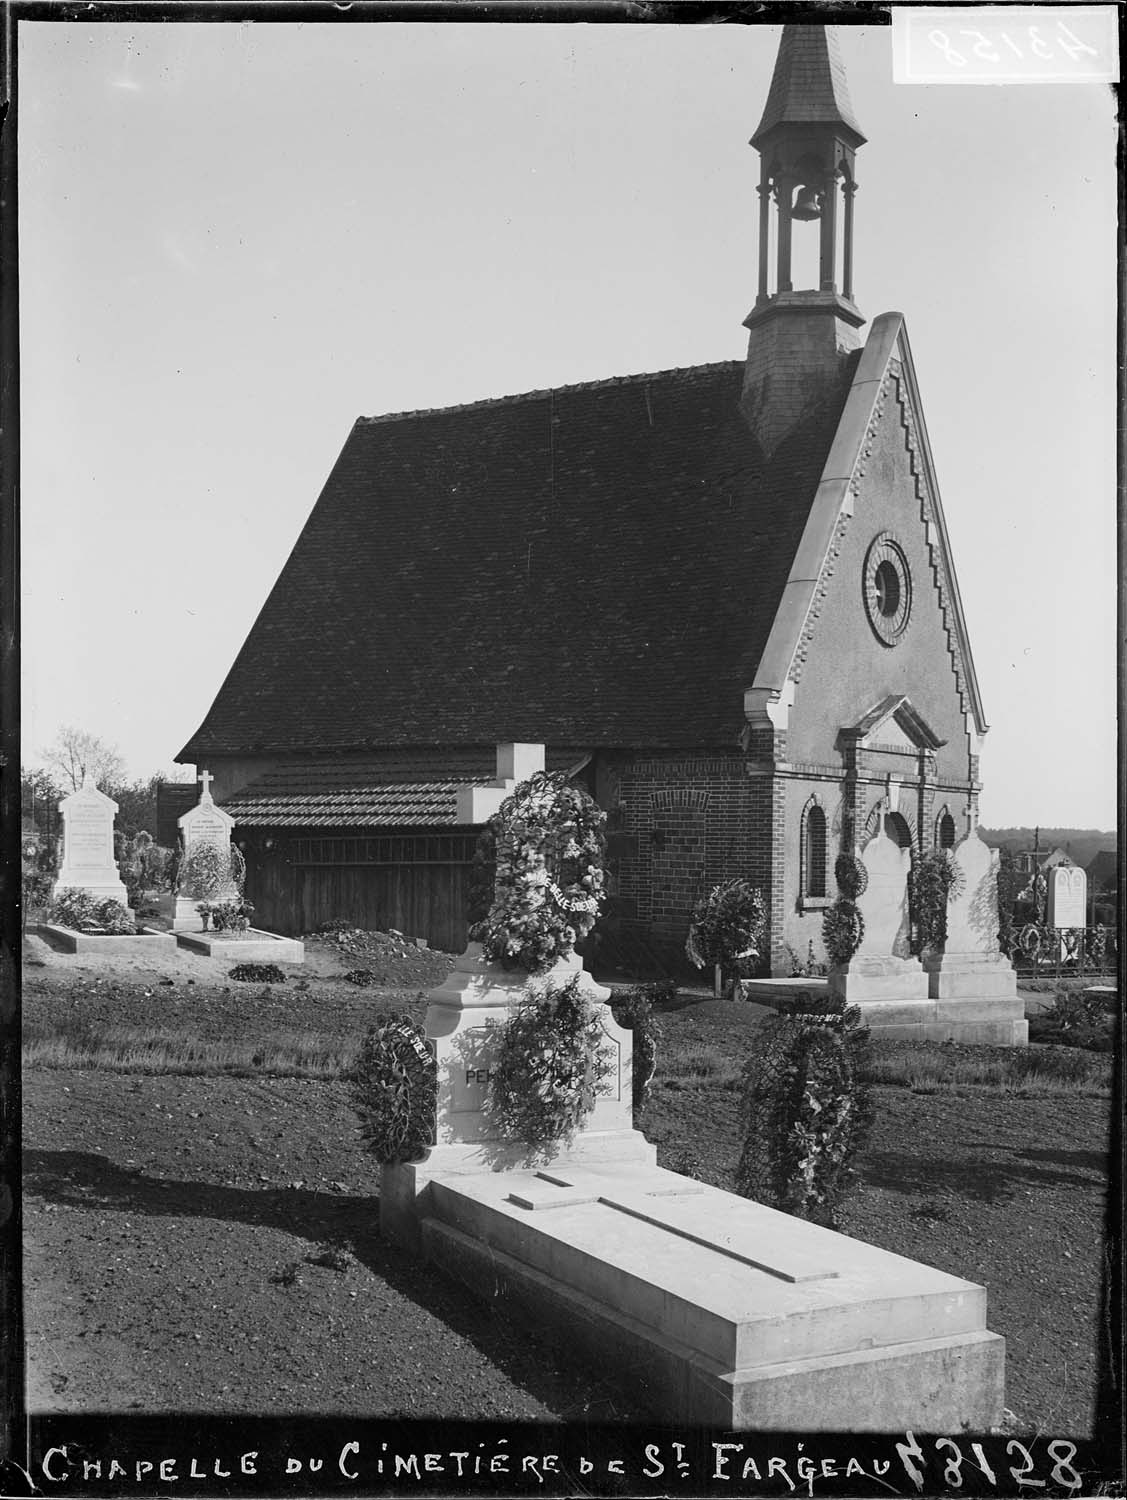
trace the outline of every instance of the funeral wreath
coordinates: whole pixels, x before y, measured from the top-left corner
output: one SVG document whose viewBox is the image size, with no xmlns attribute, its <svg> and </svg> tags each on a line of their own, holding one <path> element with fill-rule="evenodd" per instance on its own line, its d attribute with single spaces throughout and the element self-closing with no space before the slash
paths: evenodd
<svg viewBox="0 0 1127 1500">
<path fill-rule="evenodd" d="M 806 996 L 792 1005 L 790 1012 L 769 1016 L 759 1027 L 757 1045 L 744 1068 L 742 1101 L 743 1145 L 736 1176 L 740 1194 L 812 1222 L 835 1228 L 841 1204 L 856 1180 L 855 1162 L 871 1131 L 873 1110 L 865 1078 L 870 1033 L 862 1026 L 859 1010 Z"/>
<path fill-rule="evenodd" d="M 419 1161 L 434 1143 L 437 1088 L 436 1059 L 421 1027 L 405 1015 L 389 1013 L 369 1028 L 348 1078 L 353 1106 L 360 1118 L 360 1132 L 366 1146 L 381 1164 Z"/>
<path fill-rule="evenodd" d="M 561 987 L 533 979 L 523 994 L 516 1011 L 503 1026 L 485 1102 L 485 1112 L 503 1136 L 527 1144 L 533 1157 L 548 1154 L 554 1146 L 568 1144 L 593 1110 L 600 1084 L 608 1077 L 614 1064 L 611 1046 L 601 1023 L 598 1007 L 583 993 L 581 976 L 576 976 Z"/>
<path fill-rule="evenodd" d="M 495 866 L 492 904 L 485 919 L 471 928 L 471 936 L 481 942 L 486 957 L 505 966 L 539 973 L 570 954 L 594 926 L 603 899 L 604 813 L 583 789 L 570 784 L 563 773 L 538 772 L 517 787 L 491 821 Z"/>
</svg>

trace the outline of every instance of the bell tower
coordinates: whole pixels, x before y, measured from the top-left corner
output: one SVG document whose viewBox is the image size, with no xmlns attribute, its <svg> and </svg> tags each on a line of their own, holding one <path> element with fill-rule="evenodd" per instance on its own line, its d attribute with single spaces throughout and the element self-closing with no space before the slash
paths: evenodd
<svg viewBox="0 0 1127 1500">
<path fill-rule="evenodd" d="M 865 140 L 854 117 L 837 42 L 823 25 L 788 24 L 784 27 L 764 114 L 750 142 L 760 154 L 758 291 L 755 305 L 744 321 L 750 335 L 741 406 L 747 421 L 769 455 L 804 414 L 828 395 L 840 375 L 843 357 L 860 345 L 858 330 L 865 320 L 853 301 L 853 243 L 854 157 Z M 805 288 L 794 287 L 795 224 L 803 225 L 818 223 L 816 285 Z M 772 224 L 776 251 L 771 255 Z"/>
</svg>

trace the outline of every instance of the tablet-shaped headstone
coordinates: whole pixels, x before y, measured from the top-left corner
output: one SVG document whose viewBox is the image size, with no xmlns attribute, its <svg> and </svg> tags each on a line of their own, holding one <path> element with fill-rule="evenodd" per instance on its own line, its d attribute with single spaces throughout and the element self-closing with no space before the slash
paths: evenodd
<svg viewBox="0 0 1127 1500">
<path fill-rule="evenodd" d="M 908 953 L 909 921 L 907 883 L 911 860 L 910 851 L 902 849 L 883 827 L 883 819 L 881 831 L 864 846 L 861 857 L 868 874 L 868 882 L 857 903 L 864 921 L 864 936 L 856 957 L 860 959 L 882 957 L 906 957 Z"/>
<path fill-rule="evenodd" d="M 1054 928 L 1081 928 L 1086 926 L 1087 914 L 1087 883 L 1085 870 L 1076 866 L 1058 865 L 1048 872 L 1047 926 Z"/>
<path fill-rule="evenodd" d="M 113 828 L 118 804 L 97 788 L 89 776 L 81 788 L 62 800 L 59 807 L 63 820 L 63 858 L 54 889 L 55 894 L 65 889 L 84 889 L 100 899 L 113 899 L 126 904 L 127 892 L 114 858 Z"/>
<path fill-rule="evenodd" d="M 1000 952 L 998 937 L 999 923 L 997 896 L 997 872 L 1000 859 L 998 851 L 987 846 L 974 830 L 951 853 L 957 872 L 947 909 L 946 953 L 995 956 Z"/>
</svg>

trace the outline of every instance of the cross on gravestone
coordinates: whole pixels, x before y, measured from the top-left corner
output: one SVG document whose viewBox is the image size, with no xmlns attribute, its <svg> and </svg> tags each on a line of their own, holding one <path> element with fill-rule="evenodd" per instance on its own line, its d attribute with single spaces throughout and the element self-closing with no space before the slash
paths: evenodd
<svg viewBox="0 0 1127 1500">
<path fill-rule="evenodd" d="M 208 771 L 203 770 L 196 780 L 201 783 L 202 787 L 201 799 L 210 797 L 209 787 L 211 781 L 215 779 Z"/>
</svg>

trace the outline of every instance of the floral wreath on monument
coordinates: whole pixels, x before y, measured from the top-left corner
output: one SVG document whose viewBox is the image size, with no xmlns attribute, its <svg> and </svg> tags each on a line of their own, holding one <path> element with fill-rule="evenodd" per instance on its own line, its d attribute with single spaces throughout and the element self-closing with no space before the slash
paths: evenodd
<svg viewBox="0 0 1127 1500">
<path fill-rule="evenodd" d="M 489 824 L 478 847 L 479 874 L 494 864 L 493 897 L 487 916 L 469 930 L 491 962 L 528 971 L 531 981 L 501 1031 L 484 1111 L 506 1138 L 522 1142 L 532 1158 L 549 1158 L 556 1147 L 571 1140 L 595 1107 L 598 1092 L 612 1065 L 600 1012 L 582 986 L 578 972 L 557 980 L 547 971 L 569 957 L 596 922 L 604 891 L 605 814 L 585 791 L 570 784 L 564 773 L 538 772 L 514 789 Z"/>
<path fill-rule="evenodd" d="M 538 772 L 517 787 L 494 816 L 482 838 L 478 862 L 488 861 L 490 841 L 495 862 L 492 903 L 486 917 L 471 927 L 470 937 L 481 942 L 485 956 L 507 968 L 522 968 L 533 974 L 543 972 L 559 959 L 568 957 L 593 928 L 604 895 L 605 814 L 584 790 L 569 783 L 565 773 Z"/>
</svg>

